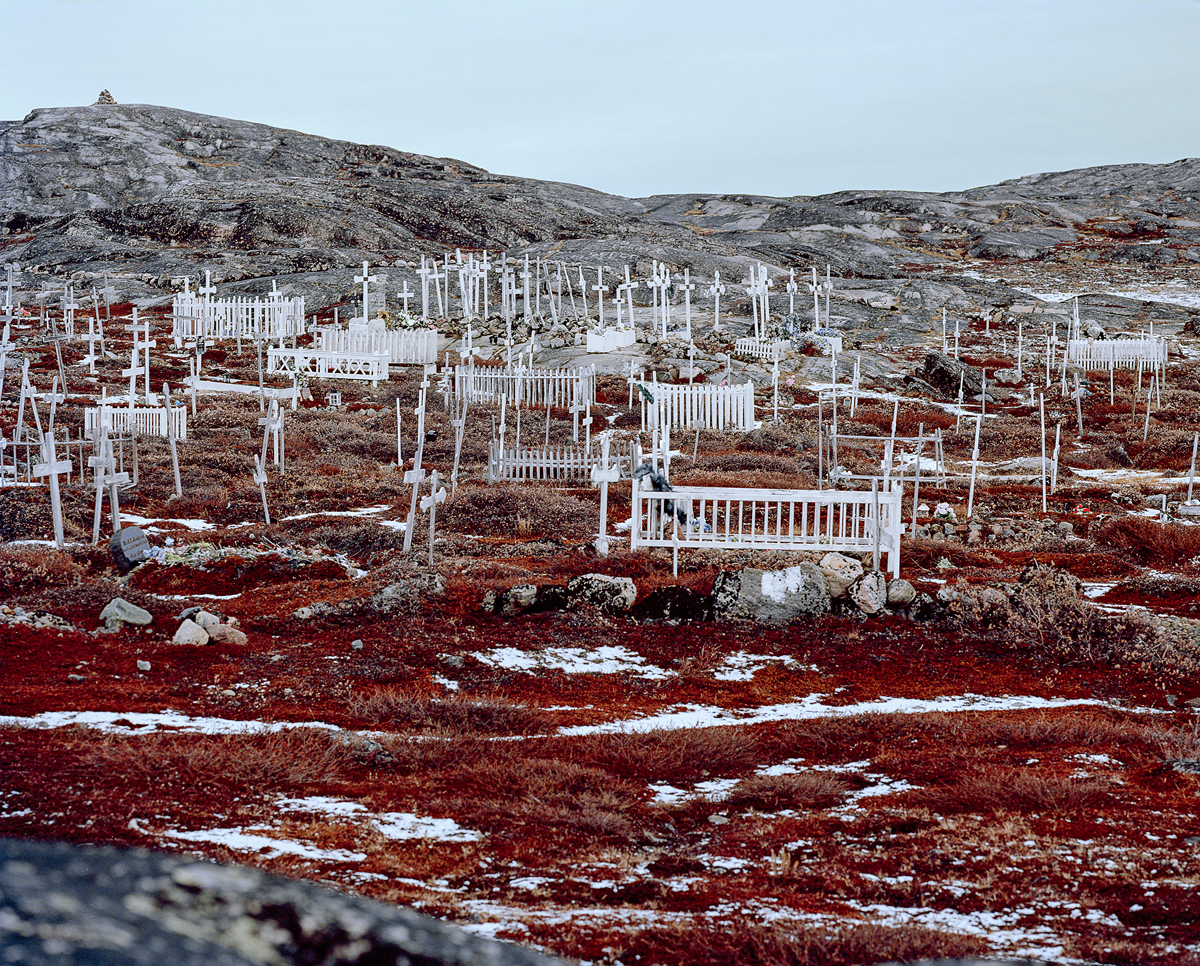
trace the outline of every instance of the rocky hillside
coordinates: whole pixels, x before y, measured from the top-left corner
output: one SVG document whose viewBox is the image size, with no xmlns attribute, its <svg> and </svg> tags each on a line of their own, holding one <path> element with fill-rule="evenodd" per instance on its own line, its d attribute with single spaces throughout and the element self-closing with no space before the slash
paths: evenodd
<svg viewBox="0 0 1200 966">
<path fill-rule="evenodd" d="M 18 262 L 45 276 L 83 281 L 110 273 L 126 297 L 148 297 L 170 288 L 170 277 L 209 268 L 219 282 L 255 289 L 253 280 L 281 275 L 316 308 L 338 302 L 352 287 L 350 266 L 364 259 L 394 265 L 455 247 L 547 255 L 565 261 L 649 269 L 652 258 L 706 279 L 718 268 L 727 279 L 743 277 L 747 261 L 801 270 L 828 262 L 840 278 L 897 278 L 916 273 L 940 275 L 1022 262 L 1050 263 L 1063 270 L 1098 264 L 1174 270 L 1200 261 L 1200 159 L 1161 165 L 1121 165 L 1034 176 L 961 192 L 849 191 L 815 197 L 776 198 L 740 195 L 670 195 L 631 200 L 581 187 L 493 174 L 467 163 L 156 106 L 99 104 L 86 107 L 36 109 L 20 121 L 0 122 L 0 260 Z"/>
</svg>

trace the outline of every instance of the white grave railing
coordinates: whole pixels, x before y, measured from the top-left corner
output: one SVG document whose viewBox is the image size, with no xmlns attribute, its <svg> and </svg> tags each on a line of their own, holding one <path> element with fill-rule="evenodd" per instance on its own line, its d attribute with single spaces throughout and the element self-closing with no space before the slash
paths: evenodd
<svg viewBox="0 0 1200 966">
<path fill-rule="evenodd" d="M 315 330 L 317 349 L 340 352 L 363 353 L 383 352 L 388 355 L 390 365 L 430 364 L 437 361 L 438 331 L 430 329 L 402 330 L 373 329 L 356 326 L 348 329 L 332 326 L 321 326 Z"/>
<path fill-rule="evenodd" d="M 183 406 L 174 406 L 169 410 L 165 407 L 144 406 L 131 408 L 127 406 L 116 405 L 103 407 L 104 411 L 111 419 L 112 431 L 122 434 L 169 436 L 168 418 L 172 420 L 175 437 L 181 442 L 187 439 L 187 409 Z M 89 407 L 84 410 L 85 419 L 84 426 L 86 434 L 90 435 L 100 417 L 101 407 Z"/>
<path fill-rule="evenodd" d="M 785 357 L 791 347 L 791 340 L 770 340 L 753 337 L 738 338 L 735 343 L 735 354 L 744 357 L 749 357 L 772 362 Z"/>
<path fill-rule="evenodd" d="M 256 338 L 277 339 L 302 335 L 305 331 L 305 301 L 303 297 L 290 299 L 275 296 L 264 300 L 240 297 L 207 301 L 194 293 L 179 293 L 174 296 L 172 306 L 173 323 L 172 336 L 176 348 L 181 347 L 184 341 L 202 337 L 207 341 L 242 338 L 252 340 Z"/>
<path fill-rule="evenodd" d="M 366 353 L 343 352 L 317 349 L 288 349 L 270 348 L 268 352 L 268 372 L 272 374 L 283 372 L 289 374 L 294 370 L 283 361 L 288 359 L 294 366 L 296 372 L 307 376 L 324 379 L 347 379 L 369 381 L 375 386 L 389 378 L 387 354 L 382 352 Z"/>
<path fill-rule="evenodd" d="M 1154 369 L 1165 365 L 1167 354 L 1166 341 L 1159 337 L 1144 336 L 1139 338 L 1094 340 L 1088 339 L 1070 339 L 1067 348 L 1067 362 L 1086 370 L 1110 369 L 1119 368 L 1132 369 L 1137 368 Z"/>
<path fill-rule="evenodd" d="M 518 448 L 505 446 L 502 451 L 494 441 L 489 447 L 489 461 L 488 470 L 489 482 L 540 480 L 581 480 L 591 482 L 593 469 L 601 468 L 601 452 L 598 444 L 591 450 L 576 446 Z M 622 478 L 631 478 L 635 461 L 639 457 L 632 442 L 618 443 L 611 448 L 608 469 L 616 464 Z"/>
<path fill-rule="evenodd" d="M 642 423 L 644 431 L 659 426 L 695 429 L 752 431 L 755 425 L 754 388 L 750 383 L 739 385 L 684 384 L 664 384 L 654 382 L 643 385 L 642 402 Z M 648 391 L 652 399 L 645 398 Z"/>
<path fill-rule="evenodd" d="M 902 490 L 897 484 L 879 491 L 843 490 L 789 490 L 711 487 L 679 487 L 669 492 L 656 491 L 633 479 L 631 549 L 650 547 L 721 550 L 746 549 L 861 553 L 875 550 L 877 530 L 881 554 L 886 553 L 893 578 L 899 576 Z"/>
<path fill-rule="evenodd" d="M 470 403 L 498 402 L 506 396 L 510 405 L 568 407 L 574 404 L 584 405 L 595 402 L 596 370 L 594 365 L 575 369 L 508 368 L 458 365 L 454 369 L 454 394 L 457 399 L 465 399 Z M 581 382 L 581 391 L 578 400 L 575 395 L 575 386 Z"/>
<path fill-rule="evenodd" d="M 620 349 L 633 345 L 635 341 L 636 333 L 634 327 L 607 327 L 601 330 L 589 330 L 586 334 L 586 348 L 588 353 L 601 353 L 614 352 Z"/>
</svg>

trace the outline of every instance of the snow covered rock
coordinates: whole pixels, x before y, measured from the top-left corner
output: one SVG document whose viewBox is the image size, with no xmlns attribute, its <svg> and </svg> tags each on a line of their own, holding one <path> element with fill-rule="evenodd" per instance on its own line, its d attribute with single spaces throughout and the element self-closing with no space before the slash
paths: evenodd
<svg viewBox="0 0 1200 966">
<path fill-rule="evenodd" d="M 829 612 L 830 598 L 825 576 L 820 568 L 806 562 L 793 567 L 775 571 L 766 571 L 756 568 L 722 571 L 716 578 L 713 595 L 713 618 L 728 620 L 753 620 L 767 622 L 786 622 L 801 616 Z"/>
</svg>

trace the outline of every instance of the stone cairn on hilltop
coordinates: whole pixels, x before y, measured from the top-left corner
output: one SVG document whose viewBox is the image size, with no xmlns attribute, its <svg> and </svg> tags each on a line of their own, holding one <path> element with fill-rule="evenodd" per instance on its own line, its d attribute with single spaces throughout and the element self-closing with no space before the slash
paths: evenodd
<svg viewBox="0 0 1200 966">
<path fill-rule="evenodd" d="M 115 105 L 116 101 L 108 90 L 104 89 L 100 93 L 94 105 Z"/>
</svg>

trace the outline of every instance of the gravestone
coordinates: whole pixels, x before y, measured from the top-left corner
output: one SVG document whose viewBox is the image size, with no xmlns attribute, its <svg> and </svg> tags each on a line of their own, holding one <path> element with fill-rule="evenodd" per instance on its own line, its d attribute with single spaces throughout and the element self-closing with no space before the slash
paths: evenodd
<svg viewBox="0 0 1200 966">
<path fill-rule="evenodd" d="M 110 540 L 110 549 L 118 569 L 125 572 L 152 556 L 152 551 L 145 533 L 139 527 L 122 527 L 116 531 Z"/>
</svg>

